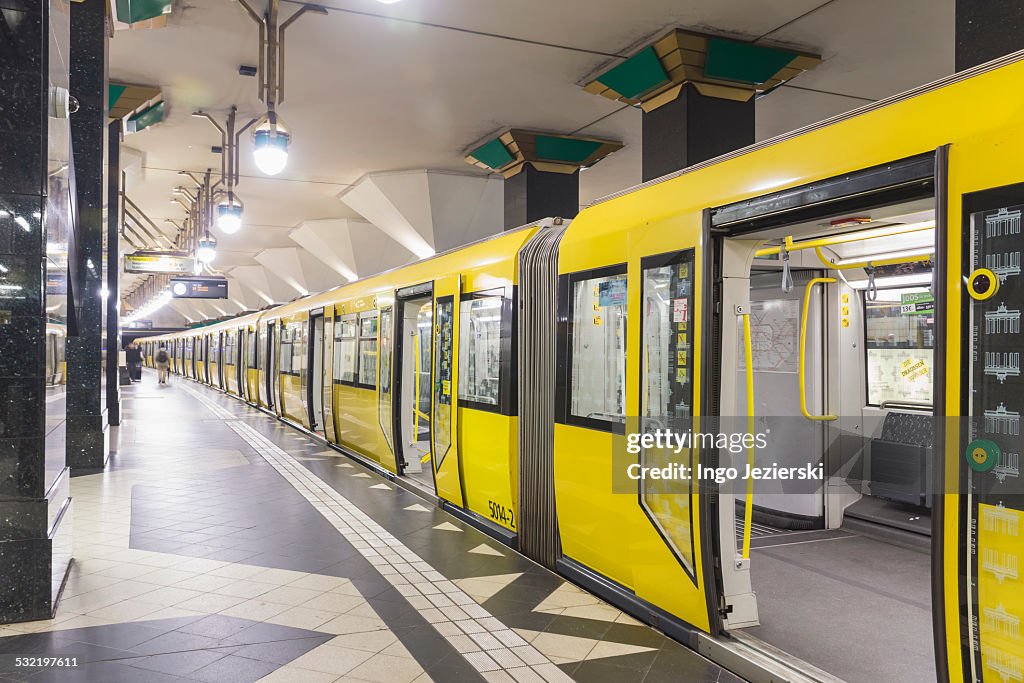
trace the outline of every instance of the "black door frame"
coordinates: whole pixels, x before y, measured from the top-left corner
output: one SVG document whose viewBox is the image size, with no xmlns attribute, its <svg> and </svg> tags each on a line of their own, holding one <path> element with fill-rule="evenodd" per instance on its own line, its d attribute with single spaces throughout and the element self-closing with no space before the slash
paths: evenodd
<svg viewBox="0 0 1024 683">
<path fill-rule="evenodd" d="M 323 415 L 316 415 L 315 406 L 315 386 L 316 382 L 315 373 L 315 350 L 317 345 L 316 334 L 316 320 L 324 321 L 324 309 L 320 308 L 309 312 L 308 323 L 307 369 L 306 385 L 307 416 L 311 431 L 317 431 L 318 425 L 322 427 Z M 320 347 L 322 364 L 323 338 L 324 326 L 321 324 L 321 332 Z M 321 385 L 320 389 L 322 398 L 322 384 L 323 368 L 321 364 Z"/>
</svg>

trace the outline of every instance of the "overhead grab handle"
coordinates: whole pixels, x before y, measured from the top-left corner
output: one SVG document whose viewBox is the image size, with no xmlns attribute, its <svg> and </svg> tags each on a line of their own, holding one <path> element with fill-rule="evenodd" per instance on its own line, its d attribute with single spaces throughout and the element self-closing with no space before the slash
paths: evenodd
<svg viewBox="0 0 1024 683">
<path fill-rule="evenodd" d="M 866 273 L 868 278 L 867 283 L 867 288 L 865 294 L 867 300 L 872 301 L 877 300 L 878 293 L 875 275 L 876 267 L 869 262 L 865 268 Z"/>
<path fill-rule="evenodd" d="M 790 252 L 784 245 L 780 251 L 783 263 L 781 288 L 784 293 L 788 293 L 792 291 L 794 284 L 790 267 Z"/>
<path fill-rule="evenodd" d="M 810 414 L 807 407 L 805 378 L 806 374 L 806 339 L 810 300 L 815 285 L 820 284 L 836 283 L 836 278 L 824 277 L 811 279 L 807 284 L 805 290 L 801 317 L 799 351 L 798 377 L 800 405 L 802 414 L 806 419 L 816 421 L 830 421 L 838 419 L 836 415 L 814 415 Z"/>
</svg>

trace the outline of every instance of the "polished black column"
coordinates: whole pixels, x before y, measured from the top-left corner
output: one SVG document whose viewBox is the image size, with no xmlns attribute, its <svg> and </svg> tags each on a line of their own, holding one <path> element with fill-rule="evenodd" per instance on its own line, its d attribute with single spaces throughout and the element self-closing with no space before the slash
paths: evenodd
<svg viewBox="0 0 1024 683">
<path fill-rule="evenodd" d="M 61 0 L 0 0 L 0 163 L 0 316 L 0 622 L 26 621 L 51 617 L 70 561 L 71 541 L 70 502 L 63 447 L 47 450 L 47 395 L 46 337 L 48 310 L 46 281 L 48 264 L 57 277 L 61 271 L 56 255 L 68 237 L 68 120 L 48 117 L 48 90 L 68 87 L 69 7 Z M 47 258 L 48 231 L 56 245 L 54 262 Z M 58 317 L 63 304 L 59 297 L 50 307 Z M 52 436 L 59 437 L 62 427 L 55 425 Z"/>
<path fill-rule="evenodd" d="M 121 424 L 121 414 L 118 363 L 118 352 L 120 348 L 119 326 L 120 320 L 119 269 L 120 209 L 119 203 L 121 175 L 119 154 L 122 130 L 122 122 L 118 120 L 108 124 L 107 203 L 107 243 L 106 266 L 107 270 L 106 333 L 104 343 L 106 351 L 106 402 L 109 426 L 117 426 Z"/>
<path fill-rule="evenodd" d="M 755 138 L 754 97 L 744 103 L 701 95 L 693 84 L 686 84 L 676 99 L 643 115 L 642 132 L 642 178 L 645 182 L 743 147 L 752 144 Z"/>
<path fill-rule="evenodd" d="M 105 466 L 109 452 L 106 403 L 103 390 L 103 357 L 102 353 L 104 305 L 101 292 L 105 283 L 103 264 L 104 215 L 106 188 L 104 180 L 107 122 L 107 56 L 106 5 L 103 0 L 85 0 L 71 4 L 71 50 L 70 89 L 80 107 L 70 120 L 77 193 L 78 221 L 74 251 L 68 258 L 76 259 L 83 286 L 77 312 L 78 326 L 77 335 L 69 337 L 67 347 L 67 464 L 74 469 L 96 470 Z"/>
<path fill-rule="evenodd" d="M 530 163 L 526 163 L 521 171 L 504 182 L 504 221 L 506 230 L 515 228 L 540 219 L 549 217 L 574 218 L 579 210 L 579 171 L 569 174 L 536 170 Z"/>
<path fill-rule="evenodd" d="M 1024 3 L 1015 1 L 981 0 L 956 0 L 955 11 L 955 69 L 960 71 L 1019 50 L 1024 49 Z"/>
</svg>

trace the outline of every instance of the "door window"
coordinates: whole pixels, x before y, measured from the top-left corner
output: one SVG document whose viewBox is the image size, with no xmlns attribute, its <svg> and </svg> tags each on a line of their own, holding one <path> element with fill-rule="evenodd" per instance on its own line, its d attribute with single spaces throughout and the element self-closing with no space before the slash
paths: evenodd
<svg viewBox="0 0 1024 683">
<path fill-rule="evenodd" d="M 662 428 L 681 434 L 691 427 L 693 350 L 692 341 L 694 250 L 688 250 L 681 253 L 646 258 L 642 261 L 641 322 L 641 373 L 640 430 L 647 433 Z M 692 489 L 688 480 L 643 478 L 638 483 L 643 509 L 690 577 L 695 580 L 695 544 L 692 525 Z M 643 449 L 638 456 L 642 467 L 662 467 L 685 460 L 692 472 L 694 453 L 686 448 L 678 454 L 671 450 Z"/>
<path fill-rule="evenodd" d="M 379 315 L 379 393 L 378 397 L 379 423 L 389 448 L 393 449 L 393 418 L 391 389 L 392 385 L 393 327 L 393 307 L 381 308 Z"/>
<path fill-rule="evenodd" d="M 454 297 L 448 296 L 437 300 L 435 315 L 435 330 L 434 334 L 435 344 L 433 380 L 434 384 L 434 409 L 431 433 L 432 434 L 435 469 L 439 468 L 451 445 L 451 428 L 453 404 L 452 397 L 452 373 L 454 333 Z"/>
<path fill-rule="evenodd" d="M 354 384 L 356 379 L 356 365 L 357 361 L 356 352 L 356 315 L 351 314 L 335 322 L 334 326 L 335 330 L 334 370 L 333 375 L 335 382 Z"/>
<path fill-rule="evenodd" d="M 358 382 L 360 386 L 368 388 L 375 388 L 376 384 L 378 345 L 377 335 L 378 331 L 378 311 L 370 311 L 359 314 L 359 331 L 358 350 L 359 354 L 358 377 Z"/>
</svg>

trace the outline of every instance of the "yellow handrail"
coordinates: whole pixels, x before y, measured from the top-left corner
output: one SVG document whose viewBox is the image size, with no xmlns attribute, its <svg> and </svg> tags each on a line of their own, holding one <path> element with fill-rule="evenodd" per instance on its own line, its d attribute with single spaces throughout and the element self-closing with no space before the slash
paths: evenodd
<svg viewBox="0 0 1024 683">
<path fill-rule="evenodd" d="M 747 427 L 748 434 L 753 435 L 755 402 L 754 393 L 754 377 L 751 330 L 749 313 L 743 313 L 743 320 L 745 362 L 746 366 L 746 387 L 748 420 Z M 750 548 L 753 506 L 753 477 L 747 477 L 744 517 L 742 557 L 748 559 L 750 555 Z M 748 449 L 748 464 L 750 468 L 754 466 L 754 452 L 752 444 Z"/>
<path fill-rule="evenodd" d="M 806 336 L 810 299 L 814 286 L 818 284 L 836 283 L 836 278 L 812 278 L 806 285 L 801 316 L 799 354 L 799 370 L 798 374 L 800 406 L 802 414 L 806 419 L 820 421 L 829 421 L 836 420 L 838 416 L 829 414 L 817 416 L 810 414 L 807 408 L 805 390 L 806 350 Z"/>
<path fill-rule="evenodd" d="M 419 409 L 420 393 L 420 352 L 419 335 L 418 330 L 413 334 L 414 354 L 414 398 L 413 403 L 414 433 L 414 437 L 417 441 L 419 437 L 419 418 L 421 413 Z"/>
<path fill-rule="evenodd" d="M 839 270 L 846 270 L 860 268 L 865 268 L 869 266 L 880 266 L 929 261 L 934 258 L 934 254 L 930 253 L 911 256 L 898 257 L 886 259 L 880 259 L 854 263 L 842 264 L 833 263 L 827 260 L 820 247 L 815 247 L 815 252 L 821 263 L 830 269 Z"/>
<path fill-rule="evenodd" d="M 792 236 L 785 236 L 783 245 L 762 248 L 755 252 L 756 257 L 780 254 L 784 246 L 786 251 L 790 252 L 821 247 L 892 236 L 933 229 L 935 225 L 931 220 L 925 222 L 882 227 L 856 232 L 847 233 L 826 237 L 794 242 Z"/>
</svg>

